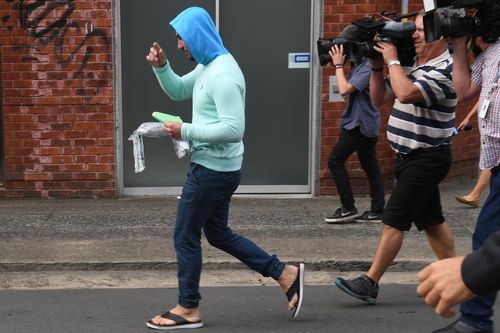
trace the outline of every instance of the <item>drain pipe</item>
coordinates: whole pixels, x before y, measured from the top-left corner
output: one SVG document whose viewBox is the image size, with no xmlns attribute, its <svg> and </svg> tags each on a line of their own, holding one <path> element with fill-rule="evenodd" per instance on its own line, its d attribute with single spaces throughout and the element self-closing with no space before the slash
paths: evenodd
<svg viewBox="0 0 500 333">
<path fill-rule="evenodd" d="M 410 0 L 402 0 L 401 7 L 401 14 L 403 15 L 408 13 L 409 1 Z"/>
</svg>

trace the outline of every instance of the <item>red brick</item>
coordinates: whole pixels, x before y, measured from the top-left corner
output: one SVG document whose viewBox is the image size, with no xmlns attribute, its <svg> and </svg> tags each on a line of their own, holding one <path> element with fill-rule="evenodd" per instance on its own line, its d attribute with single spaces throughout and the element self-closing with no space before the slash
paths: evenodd
<svg viewBox="0 0 500 333">
<path fill-rule="evenodd" d="M 97 123 L 95 122 L 78 122 L 74 124 L 73 127 L 76 130 L 93 130 L 97 129 Z"/>
<path fill-rule="evenodd" d="M 66 164 L 62 166 L 60 171 L 64 172 L 73 173 L 83 172 L 84 170 L 84 168 L 82 164 Z"/>
<path fill-rule="evenodd" d="M 42 197 L 42 193 L 41 191 L 33 190 L 22 190 L 10 189 L 12 183 L 8 182 L 7 183 L 5 187 L 9 189 L 7 190 L 4 189 L 0 190 L 0 198 L 10 199 L 23 198 L 40 198 Z"/>
<path fill-rule="evenodd" d="M 41 155 L 45 155 L 49 156 L 61 154 L 62 149 L 59 147 L 47 147 L 45 148 L 41 148 L 41 152 L 40 150 Z"/>
<path fill-rule="evenodd" d="M 67 199 L 72 198 L 76 198 L 77 196 L 77 192 L 72 190 L 48 190 L 47 193 L 47 197 L 54 198 L 65 198 Z"/>
<path fill-rule="evenodd" d="M 93 163 L 97 162 L 97 156 L 93 155 L 83 155 L 79 156 L 76 156 L 74 162 L 79 163 Z"/>
<path fill-rule="evenodd" d="M 0 29 L 1 74 L 3 91 L 2 104 L 4 127 L 4 153 L 6 186 L 0 192 L 0 198 L 18 197 L 35 198 L 116 197 L 115 170 L 115 119 L 113 63 L 113 21 L 111 0 L 96 0 L 90 1 L 76 0 L 74 10 L 67 19 L 67 23 L 80 27 L 67 29 L 57 54 L 54 39 L 44 46 L 39 39 L 31 37 L 28 29 L 15 25 L 13 30 Z M 323 36 L 327 37 L 337 36 L 351 20 L 382 11 L 399 11 L 401 1 L 391 0 L 324 0 Z M 328 103 L 328 75 L 334 75 L 333 68 L 323 68 L 321 99 L 322 136 L 320 144 L 320 194 L 335 194 L 335 187 L 327 166 L 328 156 L 339 135 L 338 126 L 345 103 Z M 450 176 L 454 177 L 476 174 L 479 142 L 476 121 L 474 131 L 458 135 L 453 146 L 454 162 Z M 392 188 L 394 156 L 387 143 L 385 131 L 390 108 L 385 106 L 381 111 L 381 133 L 377 150 L 386 188 Z M 348 162 L 353 177 L 353 190 L 357 193 L 368 193 L 366 177 L 354 155 Z M 39 28 L 46 27 L 64 14 L 69 5 L 61 1 L 56 8 L 48 12 L 47 20 L 40 22 Z M 0 1 L 1 16 L 9 15 L 17 20 L 19 14 L 14 1 Z M 87 37 L 84 30 L 86 22 L 92 22 L 95 30 L 106 35 Z M 410 12 L 422 7 L 421 0 L 410 0 Z M 457 120 L 463 119 L 471 105 L 459 108 Z M 81 62 L 85 54 L 92 49 L 83 72 Z M 30 16 L 40 15 L 47 7 L 46 3 Z M 28 177 L 46 177 L 48 180 L 28 180 Z"/>
<path fill-rule="evenodd" d="M 68 172 L 58 172 L 52 174 L 52 178 L 54 181 L 71 180 L 73 179 L 72 174 Z"/>
<path fill-rule="evenodd" d="M 60 172 L 61 170 L 61 165 L 42 165 L 42 171 L 47 172 L 52 174 L 56 172 Z"/>
<path fill-rule="evenodd" d="M 74 158 L 72 155 L 53 155 L 55 156 L 51 156 L 51 163 L 56 164 L 60 164 L 73 163 L 75 159 Z"/>
<path fill-rule="evenodd" d="M 31 172 L 26 172 L 25 175 L 25 180 L 47 180 L 51 179 L 51 173 L 43 172 L 39 173 Z"/>
</svg>

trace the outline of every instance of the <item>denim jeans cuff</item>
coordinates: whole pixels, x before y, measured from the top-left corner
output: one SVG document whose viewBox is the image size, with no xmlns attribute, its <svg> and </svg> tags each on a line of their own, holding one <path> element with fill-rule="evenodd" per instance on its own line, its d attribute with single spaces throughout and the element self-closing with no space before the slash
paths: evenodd
<svg viewBox="0 0 500 333">
<path fill-rule="evenodd" d="M 197 308 L 199 305 L 199 301 L 188 301 L 179 299 L 178 304 L 179 302 L 179 305 L 185 308 L 191 309 L 193 308 Z"/>
<path fill-rule="evenodd" d="M 477 318 L 473 316 L 469 316 L 464 314 L 462 314 L 460 320 L 462 321 L 468 325 L 477 329 L 488 331 L 490 330 L 493 331 L 493 323 L 488 319 Z"/>
<path fill-rule="evenodd" d="M 266 270 L 266 274 L 265 275 L 270 277 L 274 279 L 274 280 L 278 280 L 284 270 L 285 266 L 285 264 L 283 263 L 278 259 L 276 255 L 272 255 L 272 259 Z"/>
</svg>

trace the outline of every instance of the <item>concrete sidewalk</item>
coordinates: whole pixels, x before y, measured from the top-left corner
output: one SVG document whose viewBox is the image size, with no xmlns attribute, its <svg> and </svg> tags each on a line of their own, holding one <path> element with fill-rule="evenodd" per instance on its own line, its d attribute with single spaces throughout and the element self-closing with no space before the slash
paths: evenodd
<svg viewBox="0 0 500 333">
<path fill-rule="evenodd" d="M 162 269 L 175 267 L 175 255 L 172 236 L 178 199 L 174 197 L 142 197 L 111 200 L 0 200 L 0 272 L 68 270 L 131 270 Z M 359 271 L 367 269 L 373 258 L 381 226 L 374 223 L 356 223 L 341 225 L 328 225 L 323 220 L 326 213 L 339 207 L 339 197 L 299 198 L 265 198 L 236 196 L 233 200 L 230 213 L 230 225 L 237 232 L 247 236 L 270 253 L 275 253 L 285 262 L 305 262 L 309 270 Z M 458 255 L 470 252 L 471 237 L 480 209 L 470 208 L 456 202 L 453 196 L 467 193 L 474 186 L 474 181 L 442 183 L 441 192 L 445 214 L 454 234 Z M 402 250 L 390 270 L 395 271 L 416 271 L 435 258 L 426 240 L 425 234 L 412 230 L 407 234 Z M 205 267 L 218 269 L 239 268 L 243 265 L 232 257 L 210 246 L 204 240 L 203 253 Z M 369 197 L 357 197 L 357 209 L 364 212 L 369 206 Z"/>
</svg>

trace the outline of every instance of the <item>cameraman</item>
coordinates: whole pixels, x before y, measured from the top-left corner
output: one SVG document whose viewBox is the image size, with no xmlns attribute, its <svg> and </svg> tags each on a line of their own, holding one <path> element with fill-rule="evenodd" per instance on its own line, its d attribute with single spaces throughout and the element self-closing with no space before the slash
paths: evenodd
<svg viewBox="0 0 500 333">
<path fill-rule="evenodd" d="M 354 63 L 350 75 L 346 77 L 344 71 L 345 59 L 343 45 L 334 45 L 329 52 L 334 66 L 340 92 L 343 97 L 348 97 L 347 107 L 342 114 L 339 138 L 330 155 L 328 165 L 340 197 L 341 207 L 324 219 L 328 223 L 345 223 L 354 220 L 358 222 L 380 222 L 385 202 L 383 182 L 376 155 L 376 145 L 379 133 L 380 119 L 379 110 L 372 105 L 369 92 L 370 66 L 366 58 L 362 59 L 360 63 Z M 360 163 L 368 178 L 371 197 L 371 209 L 358 216 L 358 212 L 354 204 L 354 198 L 345 164 L 347 160 L 354 152 L 357 152 Z M 340 36 L 348 40 L 355 40 L 359 30 L 353 25 L 347 25 Z"/>
<path fill-rule="evenodd" d="M 455 256 L 453 237 L 443 216 L 438 185 L 448 173 L 452 160 L 450 147 L 455 118 L 456 96 L 452 84 L 452 59 L 448 51 L 446 41 L 442 39 L 432 43 L 425 43 L 422 12 L 415 19 L 416 31 L 412 34 L 416 55 L 413 68 L 403 68 L 398 59 L 398 53 L 394 44 L 387 42 L 378 42 L 374 49 L 383 56 L 370 60 L 371 68 L 370 92 L 373 103 L 377 106 L 389 101 L 394 102 L 387 128 L 387 138 L 396 155 L 395 167 L 396 185 L 385 208 L 382 219 L 383 226 L 379 243 L 374 260 L 367 274 L 353 279 L 336 278 L 336 284 L 341 290 L 354 297 L 372 304 L 376 302 L 379 288 L 378 283 L 385 271 L 393 261 L 401 248 L 405 231 L 410 230 L 413 222 L 419 230 L 425 230 L 431 247 L 439 259 Z M 384 61 L 387 65 L 389 73 L 387 87 L 383 72 Z"/>
<path fill-rule="evenodd" d="M 465 101 L 479 97 L 479 106 L 478 117 L 481 140 L 480 169 L 491 169 L 490 188 L 490 193 L 479 215 L 473 236 L 473 251 L 479 250 L 490 235 L 500 229 L 500 114 L 500 90 L 498 86 L 500 82 L 500 41 L 491 44 L 474 62 L 470 69 L 466 57 L 466 46 L 467 36 L 452 38 L 452 43 L 454 51 L 453 81 L 460 101 Z M 496 296 L 496 291 L 475 298 L 462 304 L 460 310 L 462 316 L 448 327 L 435 331 L 443 333 L 447 332 L 486 333 L 494 332 L 493 325 L 491 318 Z M 473 272 L 463 271 L 464 278 L 475 273 Z"/>
</svg>

